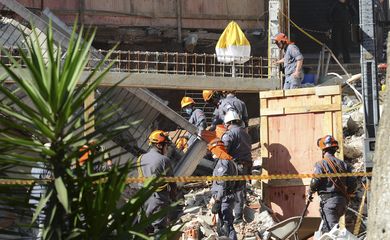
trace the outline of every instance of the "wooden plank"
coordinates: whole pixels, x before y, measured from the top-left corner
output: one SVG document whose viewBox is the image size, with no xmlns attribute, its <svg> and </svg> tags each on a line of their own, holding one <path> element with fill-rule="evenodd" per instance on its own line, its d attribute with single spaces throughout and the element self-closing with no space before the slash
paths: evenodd
<svg viewBox="0 0 390 240">
<path fill-rule="evenodd" d="M 274 187 L 268 186 L 266 192 L 270 199 L 268 204 L 269 204 L 279 220 L 284 220 L 291 217 L 300 216 L 302 213 L 306 203 L 306 194 L 308 190 L 308 186 L 300 186 L 278 187 Z M 314 199 L 308 208 L 307 215 L 305 216 L 312 217 L 320 217 L 319 208 L 319 200 L 317 195 L 315 195 Z"/>
<path fill-rule="evenodd" d="M 315 90 L 316 90 L 315 93 L 317 96 L 334 95 L 340 95 L 341 93 L 341 86 L 337 85 L 333 86 L 316 87 Z"/>
<path fill-rule="evenodd" d="M 283 115 L 285 113 L 284 108 L 268 108 L 264 109 L 260 109 L 260 116 L 266 116 L 279 115 Z"/>
<path fill-rule="evenodd" d="M 266 117 L 261 117 L 260 120 L 261 121 L 260 125 L 262 130 L 260 132 L 261 150 L 261 157 L 264 158 L 268 158 L 269 156 L 268 149 L 267 151 L 268 141 L 268 118 Z"/>
<path fill-rule="evenodd" d="M 342 129 L 337 125 L 341 120 L 341 102 L 340 87 L 337 86 L 293 90 L 285 91 L 284 97 L 267 98 L 267 105 L 266 109 L 261 109 L 261 114 L 262 122 L 268 123 L 261 126 L 261 136 L 265 136 L 265 131 L 267 134 L 267 142 L 261 144 L 264 149 L 263 170 L 269 174 L 279 174 L 312 173 L 315 162 L 320 160 L 322 156 L 321 151 L 316 144 L 317 139 L 326 134 L 342 135 Z M 282 220 L 292 216 L 300 215 L 304 205 L 304 199 L 310 179 L 294 180 L 273 180 L 264 185 L 264 190 L 266 202 L 277 213 L 278 217 Z M 313 201 L 309 208 L 308 216 L 313 217 L 319 217 L 319 202 Z M 283 111 L 280 109 L 284 109 L 284 114 L 279 114 Z"/>
<path fill-rule="evenodd" d="M 298 186 L 306 186 L 310 185 L 311 179 L 290 179 L 288 180 L 271 180 L 268 182 L 269 186 L 276 187 L 276 186 L 279 187 Z"/>
<path fill-rule="evenodd" d="M 291 96 L 295 96 L 293 97 L 297 96 L 306 95 L 311 95 L 315 94 L 315 90 L 316 91 L 314 87 L 312 88 L 301 88 L 295 89 L 285 90 L 285 95 L 286 97 Z"/>
<path fill-rule="evenodd" d="M 332 112 L 327 112 L 324 114 L 323 125 L 323 136 L 328 135 L 333 135 L 333 116 Z"/>
<path fill-rule="evenodd" d="M 284 91 L 282 90 L 273 90 L 271 91 L 264 91 L 260 92 L 260 97 L 261 99 L 270 98 L 284 97 Z"/>
<path fill-rule="evenodd" d="M 288 107 L 284 109 L 284 113 L 287 115 L 288 114 L 309 113 L 318 112 L 324 112 L 341 111 L 341 106 L 337 104 L 328 104 L 326 105 L 320 105 L 306 106 L 292 107 Z M 268 111 L 272 113 L 272 109 L 271 109 Z"/>
<path fill-rule="evenodd" d="M 343 148 L 343 136 L 342 117 L 342 111 L 332 112 L 333 118 L 333 136 L 336 138 L 339 143 L 339 150 L 336 154 L 336 156 L 340 159 L 344 159 Z M 337 96 L 332 96 L 332 100 L 333 104 L 338 104 L 341 108 L 342 104 L 341 95 L 335 95 Z"/>
</svg>

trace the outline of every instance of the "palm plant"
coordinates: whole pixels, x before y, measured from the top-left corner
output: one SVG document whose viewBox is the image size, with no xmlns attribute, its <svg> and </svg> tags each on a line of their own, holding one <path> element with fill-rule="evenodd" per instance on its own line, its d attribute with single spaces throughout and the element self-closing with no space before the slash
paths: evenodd
<svg viewBox="0 0 390 240">
<path fill-rule="evenodd" d="M 84 154 L 88 149 L 80 152 L 80 147 L 94 139 L 96 146 L 104 144 L 129 126 L 120 125 L 120 120 L 106 124 L 115 112 L 115 108 L 103 109 L 97 103 L 104 97 L 110 94 L 110 90 L 97 97 L 93 103 L 85 108 L 84 103 L 88 96 L 93 93 L 111 67 L 104 65 L 111 52 L 81 81 L 81 76 L 88 62 L 90 48 L 95 33 L 89 34 L 84 42 L 81 37 L 84 31 L 81 27 L 78 35 L 73 31 L 68 47 L 64 52 L 59 45 L 55 45 L 51 29 L 48 29 L 46 43 L 47 52 L 43 53 L 38 41 L 37 33 L 33 30 L 34 38 L 25 37 L 26 49 L 18 48 L 22 59 L 16 60 L 8 51 L 3 51 L 11 62 L 11 67 L 1 62 L 5 75 L 1 77 L 0 90 L 2 97 L 0 107 L 0 172 L 2 179 L 31 179 L 30 168 L 36 169 L 48 179 L 42 179 L 32 187 L 8 184 L 0 186 L 0 214 L 20 221 L 12 228 L 0 229 L 0 234 L 21 236 L 30 234 L 26 229 L 36 228 L 43 239 L 122 239 L 148 238 L 143 232 L 153 220 L 166 213 L 169 208 L 146 219 L 140 210 L 144 202 L 154 192 L 160 181 L 156 179 L 151 180 L 126 203 L 121 206 L 118 204 L 127 185 L 126 177 L 133 166 L 129 163 L 124 166 L 114 165 L 111 171 L 96 173 L 92 169 L 97 160 L 102 165 L 107 161 L 107 153 L 119 146 L 114 146 L 90 155 L 86 165 L 79 164 L 80 154 Z M 94 122 L 94 131 L 84 131 L 84 126 Z M 11 91 L 6 80 L 11 80 L 16 89 Z M 30 193 L 39 187 L 40 198 Z M 174 232 L 166 231 L 161 238 L 168 238 Z M 85 112 L 90 112 L 90 116 L 84 119 Z M 26 96 L 23 100 L 19 98 L 21 94 Z"/>
</svg>

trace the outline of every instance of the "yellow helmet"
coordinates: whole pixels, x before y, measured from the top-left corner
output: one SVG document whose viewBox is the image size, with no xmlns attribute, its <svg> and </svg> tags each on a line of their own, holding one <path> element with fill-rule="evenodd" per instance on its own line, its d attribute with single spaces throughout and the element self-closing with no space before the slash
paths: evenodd
<svg viewBox="0 0 390 240">
<path fill-rule="evenodd" d="M 156 130 L 152 132 L 149 137 L 149 144 L 153 144 L 166 143 L 170 142 L 169 134 L 161 130 Z"/>
<path fill-rule="evenodd" d="M 183 108 L 191 104 L 193 104 L 196 102 L 190 97 L 183 97 L 181 101 L 181 108 Z"/>
<path fill-rule="evenodd" d="M 214 95 L 214 91 L 212 90 L 203 90 L 202 94 L 204 101 L 209 101 L 212 97 Z"/>
</svg>

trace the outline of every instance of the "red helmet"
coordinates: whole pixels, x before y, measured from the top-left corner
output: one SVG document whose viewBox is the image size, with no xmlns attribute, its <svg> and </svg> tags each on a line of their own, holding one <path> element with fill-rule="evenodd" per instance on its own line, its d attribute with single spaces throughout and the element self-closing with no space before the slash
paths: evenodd
<svg viewBox="0 0 390 240">
<path fill-rule="evenodd" d="M 275 44 L 277 42 L 287 42 L 285 43 L 289 42 L 289 40 L 287 36 L 283 33 L 279 33 L 275 36 L 274 40 Z"/>
<path fill-rule="evenodd" d="M 334 147 L 339 148 L 338 142 L 336 141 L 334 137 L 330 135 L 327 135 L 323 137 L 318 139 L 317 142 L 317 146 L 320 147 L 321 150 L 326 150 L 326 149 Z"/>
</svg>

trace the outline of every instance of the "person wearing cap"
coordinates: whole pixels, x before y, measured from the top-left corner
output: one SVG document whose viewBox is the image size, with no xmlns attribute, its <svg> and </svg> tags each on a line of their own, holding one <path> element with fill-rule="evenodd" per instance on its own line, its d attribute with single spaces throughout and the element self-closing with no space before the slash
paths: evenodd
<svg viewBox="0 0 390 240">
<path fill-rule="evenodd" d="M 248 127 L 249 120 L 247 110 L 246 104 L 241 100 L 236 97 L 234 91 L 226 91 L 225 94 L 225 98 L 221 99 L 221 103 L 219 104 L 218 111 L 218 117 L 223 120 L 226 114 L 229 110 L 233 110 L 237 112 L 239 115 L 244 127 Z"/>
<path fill-rule="evenodd" d="M 295 44 L 295 43 L 290 41 L 284 33 L 280 33 L 275 36 L 274 42 L 278 47 L 280 49 L 284 52 L 284 57 L 280 60 L 273 62 L 276 64 L 284 64 L 285 82 L 283 88 L 285 90 L 297 88 L 301 88 L 301 83 L 303 79 L 303 71 L 302 73 L 303 59 L 304 59 L 299 49 Z"/>
<path fill-rule="evenodd" d="M 328 232 L 338 223 L 341 216 L 345 214 L 350 196 L 356 189 L 357 183 L 355 177 L 331 177 L 326 178 L 315 178 L 311 179 L 309 197 L 313 193 L 317 192 L 321 200 L 320 203 L 320 212 L 323 223 L 322 228 L 322 233 Z M 339 147 L 338 142 L 330 134 L 317 140 L 317 145 L 322 151 L 322 160 L 315 163 L 314 174 L 350 173 L 351 171 L 350 167 L 343 161 L 335 157 L 335 154 Z"/>
<path fill-rule="evenodd" d="M 158 177 L 167 176 L 174 176 L 170 159 L 166 156 L 168 152 L 168 146 L 171 142 L 167 133 L 161 130 L 155 130 L 150 134 L 149 139 L 150 148 L 148 152 L 140 156 L 137 160 L 138 177 L 150 177 L 154 176 Z M 144 208 L 146 217 L 148 217 L 173 203 L 172 197 L 177 188 L 176 183 L 165 183 L 160 186 L 156 190 L 145 203 Z M 150 231 L 155 234 L 166 228 L 169 223 L 169 216 L 164 216 L 152 222 Z"/>
<path fill-rule="evenodd" d="M 185 111 L 188 116 L 190 116 L 189 121 L 191 124 L 195 125 L 198 129 L 198 131 L 205 130 L 207 126 L 206 119 L 204 112 L 200 109 L 194 108 L 195 102 L 191 97 L 183 97 L 181 101 L 181 108 Z"/>
<path fill-rule="evenodd" d="M 217 214 L 219 219 L 217 227 L 219 237 L 225 236 L 231 239 L 236 240 L 237 238 L 236 232 L 233 225 L 234 218 L 233 215 L 233 210 L 235 199 L 235 190 L 237 186 L 237 181 L 213 181 L 211 189 L 212 195 L 212 208 L 211 210 L 213 214 Z M 213 176 L 238 176 L 238 168 L 233 159 L 227 152 L 223 142 L 217 138 L 208 143 L 208 148 L 211 152 L 216 162 L 213 172 Z"/>
<path fill-rule="evenodd" d="M 214 131 L 216 130 L 216 126 L 220 124 L 223 124 L 223 118 L 220 118 L 219 111 L 219 107 L 223 98 L 222 94 L 219 92 L 211 90 L 203 90 L 202 95 L 205 102 L 214 106 L 215 108 L 213 114 L 211 125 L 209 128 L 210 131 Z"/>
<path fill-rule="evenodd" d="M 222 135 L 222 140 L 227 150 L 228 154 L 232 156 L 234 160 L 238 167 L 238 171 L 239 175 L 247 175 L 251 174 L 252 163 L 251 148 L 251 140 L 249 135 L 246 131 L 242 125 L 241 120 L 238 113 L 230 109 L 226 114 L 224 120 L 225 125 L 228 130 Z M 234 208 L 235 223 L 238 223 L 242 221 L 243 214 L 243 210 L 246 197 L 246 181 L 239 181 L 239 182 L 236 192 L 236 200 Z"/>
</svg>

